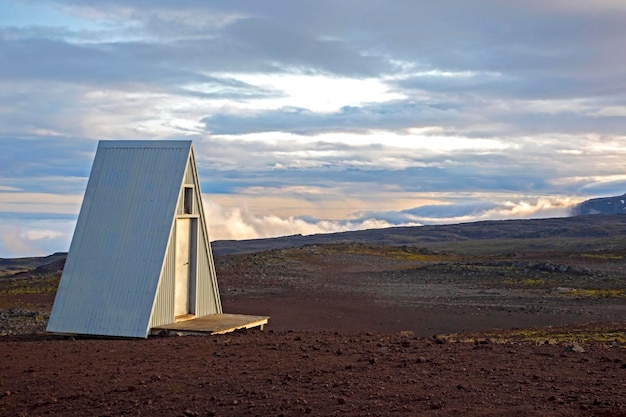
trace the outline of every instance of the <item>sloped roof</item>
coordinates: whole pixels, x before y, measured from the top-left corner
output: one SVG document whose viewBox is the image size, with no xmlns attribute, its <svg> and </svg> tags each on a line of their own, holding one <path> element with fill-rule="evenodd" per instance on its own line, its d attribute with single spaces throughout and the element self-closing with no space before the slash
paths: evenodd
<svg viewBox="0 0 626 417">
<path fill-rule="evenodd" d="M 60 333 L 74 333 L 140 337 L 145 337 L 176 209 L 178 198 L 191 150 L 191 141 L 101 141 L 98 147 L 63 274 L 48 325 L 48 331 Z"/>
</svg>

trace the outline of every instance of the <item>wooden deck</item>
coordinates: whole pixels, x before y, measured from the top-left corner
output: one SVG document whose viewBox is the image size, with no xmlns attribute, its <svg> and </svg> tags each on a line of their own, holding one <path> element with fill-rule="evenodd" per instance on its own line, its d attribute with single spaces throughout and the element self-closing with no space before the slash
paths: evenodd
<svg viewBox="0 0 626 417">
<path fill-rule="evenodd" d="M 269 316 L 258 316 L 234 314 L 215 314 L 213 315 L 203 316 L 180 321 L 167 325 L 159 326 L 151 329 L 151 334 L 156 335 L 162 332 L 187 335 L 211 335 L 228 333 L 241 329 L 248 329 L 258 327 L 263 330 L 264 325 L 268 323 Z"/>
</svg>

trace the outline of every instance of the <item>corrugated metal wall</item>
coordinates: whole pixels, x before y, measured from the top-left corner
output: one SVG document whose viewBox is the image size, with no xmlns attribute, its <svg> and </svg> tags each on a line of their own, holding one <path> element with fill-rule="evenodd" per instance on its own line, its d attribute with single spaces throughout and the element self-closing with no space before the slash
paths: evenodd
<svg viewBox="0 0 626 417">
<path fill-rule="evenodd" d="M 195 312 L 197 316 L 222 312 L 203 209 L 199 183 L 191 141 L 100 141 L 97 151 L 65 267 L 50 317 L 47 330 L 52 332 L 137 337 L 146 337 L 151 327 L 174 322 L 175 254 L 175 227 L 177 215 L 184 216 L 183 189 L 186 184 L 194 188 L 194 206 L 192 216 L 198 215 L 196 291 Z"/>
<path fill-rule="evenodd" d="M 120 336 L 145 337 L 152 313 L 160 275 L 164 268 L 164 257 L 167 249 L 181 183 L 190 154 L 191 141 L 100 141 L 66 264 L 47 329 L 53 332 Z"/>
<path fill-rule="evenodd" d="M 196 189 L 194 201 L 194 212 L 200 215 L 198 239 L 198 245 L 199 253 L 198 262 L 197 281 L 198 285 L 197 289 L 196 310 L 196 315 L 222 314 L 222 309 L 217 278 L 210 244 L 206 215 L 204 211 L 201 195 L 201 189 L 196 167 L 193 147 L 192 145 L 190 162 L 186 174 L 186 180 L 196 185 Z"/>
<path fill-rule="evenodd" d="M 192 291 L 195 295 L 195 316 L 201 316 L 222 313 L 222 310 L 212 254 L 207 230 L 206 221 L 201 198 L 201 192 L 192 147 L 178 197 L 176 208 L 176 216 L 198 216 L 198 221 L 196 277 L 196 291 Z M 150 328 L 174 322 L 175 257 L 175 219 L 173 219 L 172 231 L 169 240 L 158 291 L 150 323 Z M 184 214 L 184 189 L 186 185 L 194 188 L 193 210 L 191 214 Z"/>
<path fill-rule="evenodd" d="M 199 239 L 199 248 L 200 254 L 208 253 L 210 256 L 200 256 L 198 260 L 198 283 L 196 303 L 196 314 L 200 316 L 211 314 L 215 314 L 222 313 L 221 304 L 217 290 L 214 267 L 210 254 L 210 247 L 207 248 L 208 240 L 203 239 Z"/>
<path fill-rule="evenodd" d="M 170 237 L 168 247 L 165 258 L 161 277 L 156 297 L 153 311 L 149 328 L 172 323 L 174 319 L 174 281 L 175 277 L 174 246 L 175 236 L 173 228 Z"/>
</svg>

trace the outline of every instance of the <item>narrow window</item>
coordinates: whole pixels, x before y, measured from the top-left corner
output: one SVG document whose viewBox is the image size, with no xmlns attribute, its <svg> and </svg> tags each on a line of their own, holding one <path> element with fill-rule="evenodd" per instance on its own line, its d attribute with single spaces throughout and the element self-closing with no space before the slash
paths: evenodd
<svg viewBox="0 0 626 417">
<path fill-rule="evenodd" d="M 184 214 L 193 214 L 193 188 L 188 187 L 184 187 Z"/>
</svg>

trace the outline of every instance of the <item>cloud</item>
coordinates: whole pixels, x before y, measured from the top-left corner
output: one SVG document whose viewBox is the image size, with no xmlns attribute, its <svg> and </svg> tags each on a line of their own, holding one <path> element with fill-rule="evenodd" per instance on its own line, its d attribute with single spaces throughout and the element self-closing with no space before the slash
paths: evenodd
<svg viewBox="0 0 626 417">
<path fill-rule="evenodd" d="M 427 205 L 401 211 L 381 212 L 366 212 L 358 215 L 362 218 L 375 217 L 392 223 L 411 222 L 417 222 L 423 224 L 446 224 L 487 220 L 495 220 L 527 218 L 564 217 L 569 215 L 571 208 L 581 201 L 579 199 L 568 197 L 554 197 L 550 198 L 538 197 L 540 198 L 528 199 L 510 200 L 495 202 L 476 201 L 472 203 L 454 203 L 443 205 Z"/>
<path fill-rule="evenodd" d="M 3 256 L 7 257 L 30 253 L 34 256 L 40 255 L 36 247 L 30 243 L 25 234 L 19 227 L 11 225 L 0 225 L 0 236 L 2 236 L 0 242 L 0 249 L 2 250 Z"/>
<path fill-rule="evenodd" d="M 1 192 L 2 199 L 0 202 L 0 213 L 22 213 L 73 214 L 78 212 L 82 198 L 81 196 L 73 195 L 66 195 L 42 193 L 30 193 L 20 192 L 16 193 L 10 192 Z"/>
<path fill-rule="evenodd" d="M 274 215 L 258 216 L 247 210 L 238 207 L 227 209 L 220 205 L 212 202 L 204 203 L 212 240 L 250 239 L 275 237 L 296 234 L 305 235 L 402 226 L 413 226 L 495 220 L 527 218 L 565 217 L 569 215 L 570 211 L 581 200 L 569 197 L 539 198 L 532 199 L 509 200 L 492 203 L 483 202 L 422 206 L 400 211 L 391 211 L 377 212 L 367 211 L 353 213 L 351 220 L 324 220 L 313 217 L 281 217 Z"/>
<path fill-rule="evenodd" d="M 344 231 L 391 227 L 395 225 L 380 219 L 372 218 L 346 221 L 320 220 L 312 218 L 301 218 L 292 216 L 284 218 L 275 215 L 257 216 L 247 210 L 238 207 L 230 209 L 225 209 L 221 206 L 214 203 L 205 204 L 206 213 L 208 220 L 211 240 L 234 240 L 264 238 L 274 237 L 297 234 L 309 235 L 313 234 L 342 232 Z M 418 224 L 414 222 L 408 222 L 401 225 L 409 226 Z"/>
<path fill-rule="evenodd" d="M 75 221 L 37 219 L 31 220 L 0 217 L 0 253 L 2 257 L 45 256 L 57 252 L 68 250 Z"/>
<path fill-rule="evenodd" d="M 32 0 L 0 4 L 0 142 L 0 219 L 72 221 L 76 216 L 99 139 L 193 139 L 204 193 L 223 208 L 219 218 L 229 221 L 240 236 L 328 231 L 377 224 L 550 215 L 559 214 L 558 200 L 622 194 L 626 94 L 626 55 L 619 54 L 626 36 L 626 6 L 617 0 L 515 2 L 397 1 L 392 8 L 374 0 L 301 2 L 270 0 L 262 2 L 132 1 Z M 62 242 L 52 235 L 36 241 L 29 230 L 57 230 L 26 222 L 10 234 L 17 243 Z"/>
</svg>

